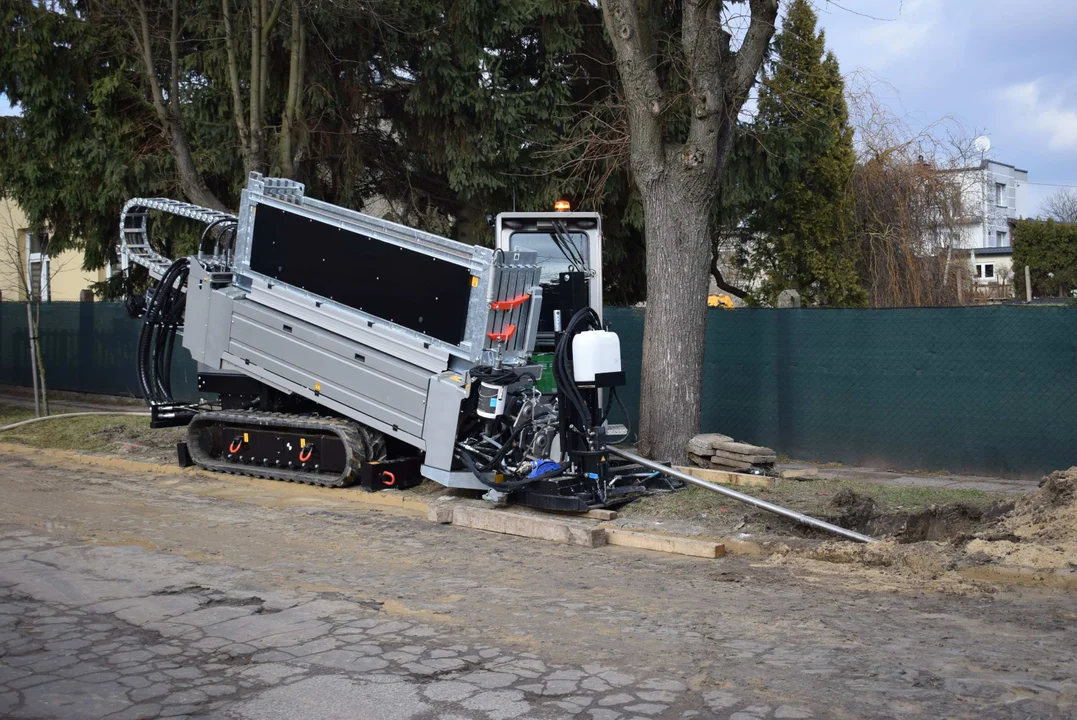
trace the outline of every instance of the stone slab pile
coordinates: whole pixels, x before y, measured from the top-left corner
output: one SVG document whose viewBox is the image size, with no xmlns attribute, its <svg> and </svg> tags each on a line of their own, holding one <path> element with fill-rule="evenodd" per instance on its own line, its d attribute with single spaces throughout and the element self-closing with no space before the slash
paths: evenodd
<svg viewBox="0 0 1077 720">
<path fill-rule="evenodd" d="M 772 472 L 776 461 L 776 453 L 770 448 L 735 441 L 731 436 L 715 433 L 697 435 L 689 440 L 686 447 L 690 461 L 700 467 L 736 472 L 762 471 L 768 473 Z"/>
</svg>

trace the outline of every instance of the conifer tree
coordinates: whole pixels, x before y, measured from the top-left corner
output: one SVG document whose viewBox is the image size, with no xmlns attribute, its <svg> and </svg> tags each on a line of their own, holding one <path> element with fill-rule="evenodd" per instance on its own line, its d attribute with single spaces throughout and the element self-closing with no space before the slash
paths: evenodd
<svg viewBox="0 0 1077 720">
<path fill-rule="evenodd" d="M 825 51 L 825 33 L 816 30 L 817 18 L 808 0 L 793 0 L 776 43 L 777 52 L 766 71 L 760 92 L 758 124 L 761 133 L 784 128 L 783 152 L 792 154 L 797 169 L 780 183 L 771 197 L 757 207 L 749 225 L 758 241 L 751 262 L 767 277 L 756 296 L 772 302 L 781 289 L 796 289 L 807 304 L 864 305 L 868 297 L 857 276 L 850 177 L 856 164 L 843 81 L 835 55 Z"/>
</svg>

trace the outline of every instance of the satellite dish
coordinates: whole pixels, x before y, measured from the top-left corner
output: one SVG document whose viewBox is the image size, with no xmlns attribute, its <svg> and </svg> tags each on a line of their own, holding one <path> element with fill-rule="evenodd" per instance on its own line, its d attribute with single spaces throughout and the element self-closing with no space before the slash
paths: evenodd
<svg viewBox="0 0 1077 720">
<path fill-rule="evenodd" d="M 975 139 L 974 144 L 975 147 L 982 155 L 989 151 L 991 147 L 991 143 L 989 138 L 985 136 L 980 136 Z"/>
</svg>

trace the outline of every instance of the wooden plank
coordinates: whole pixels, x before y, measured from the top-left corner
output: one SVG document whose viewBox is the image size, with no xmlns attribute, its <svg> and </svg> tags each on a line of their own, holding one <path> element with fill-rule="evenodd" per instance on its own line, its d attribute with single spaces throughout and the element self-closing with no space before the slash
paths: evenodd
<svg viewBox="0 0 1077 720">
<path fill-rule="evenodd" d="M 606 521 L 614 520 L 618 517 L 618 513 L 615 511 L 604 509 L 593 509 L 581 515 L 581 517 Z"/>
<path fill-rule="evenodd" d="M 458 505 L 453 508 L 452 525 L 517 536 L 586 547 L 596 547 L 606 544 L 606 531 L 601 527 L 584 525 L 574 522 L 534 516 L 502 510 L 480 508 L 466 505 Z"/>
<path fill-rule="evenodd" d="M 725 548 L 723 544 L 710 541 L 679 537 L 657 535 L 613 528 L 606 528 L 606 535 L 607 544 L 703 558 L 717 558 L 725 555 Z"/>
<path fill-rule="evenodd" d="M 740 472 L 749 470 L 753 467 L 751 463 L 745 462 L 741 462 L 720 457 L 714 455 L 709 466 L 712 469 L 716 469 L 735 472 Z"/>
<path fill-rule="evenodd" d="M 435 502 L 430 504 L 427 515 L 427 519 L 432 522 L 443 524 L 452 524 L 454 516 L 454 505 L 450 502 Z"/>
<path fill-rule="evenodd" d="M 718 450 L 745 455 L 775 455 L 774 451 L 769 448 L 731 441 L 719 441 L 712 444 L 713 450 Z"/>
<path fill-rule="evenodd" d="M 685 466 L 677 466 L 675 469 L 697 478 L 718 484 L 740 486 L 775 487 L 776 479 L 768 476 L 740 473 L 714 469 L 708 469 Z"/>
<path fill-rule="evenodd" d="M 722 450 L 712 450 L 712 457 L 718 457 L 730 460 L 755 464 L 773 464 L 776 460 L 776 455 L 772 454 L 746 454 L 734 453 Z"/>
<path fill-rule="evenodd" d="M 814 477 L 818 475 L 818 470 L 815 468 L 803 468 L 799 469 L 787 469 L 779 472 L 779 476 L 784 479 L 802 479 Z"/>
</svg>

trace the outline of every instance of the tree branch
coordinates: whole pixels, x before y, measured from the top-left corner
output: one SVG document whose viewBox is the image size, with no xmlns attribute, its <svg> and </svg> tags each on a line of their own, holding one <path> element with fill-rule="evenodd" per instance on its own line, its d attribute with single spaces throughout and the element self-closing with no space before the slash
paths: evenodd
<svg viewBox="0 0 1077 720">
<path fill-rule="evenodd" d="M 135 4 L 139 17 L 140 28 L 137 32 L 133 26 L 129 24 L 134 36 L 135 42 L 142 55 L 145 74 L 150 85 L 152 101 L 160 119 L 167 129 L 170 124 L 168 120 L 168 111 L 164 101 L 163 94 L 153 61 L 150 31 L 148 15 L 145 5 L 141 0 L 136 0 Z"/>
<path fill-rule="evenodd" d="M 739 111 L 746 99 L 764 59 L 774 32 L 779 3 L 778 0 L 749 0 L 751 20 L 742 45 L 735 55 L 732 81 L 727 91 L 727 96 Z"/>
<path fill-rule="evenodd" d="M 729 35 L 723 31 L 720 14 L 722 3 L 712 0 L 684 0 L 682 20 L 682 47 L 690 74 L 690 89 L 693 105 L 688 140 L 689 152 L 684 154 L 684 162 L 709 166 L 718 159 L 714 150 L 723 119 L 726 102 L 722 72 L 723 52 L 728 52 Z"/>
<path fill-rule="evenodd" d="M 179 33 L 180 29 L 179 10 L 179 0 L 172 0 L 171 13 L 171 30 L 169 42 L 171 61 L 170 103 L 174 113 L 178 116 L 180 110 L 179 91 L 179 77 L 180 73 L 179 62 Z"/>
<path fill-rule="evenodd" d="M 657 72 L 655 55 L 648 44 L 655 31 L 650 27 L 651 3 L 645 0 L 602 0 L 603 14 L 608 32 L 616 52 L 617 66 L 625 96 L 630 131 L 631 155 L 634 171 L 643 181 L 652 181 L 664 171 L 665 161 L 662 126 L 659 117 L 662 111 L 663 93 Z"/>
<path fill-rule="evenodd" d="M 720 269 L 718 252 L 715 252 L 712 258 L 711 269 L 711 274 L 718 288 L 741 299 L 746 299 L 749 293 L 728 283 L 724 278 L 723 274 Z"/>
<path fill-rule="evenodd" d="M 237 57 L 236 42 L 232 26 L 229 0 L 222 0 L 222 14 L 225 31 L 225 39 L 229 77 L 232 97 L 234 118 L 236 123 L 246 170 L 250 171 L 250 158 L 249 137 L 245 117 L 246 113 L 241 94 Z"/>
</svg>

